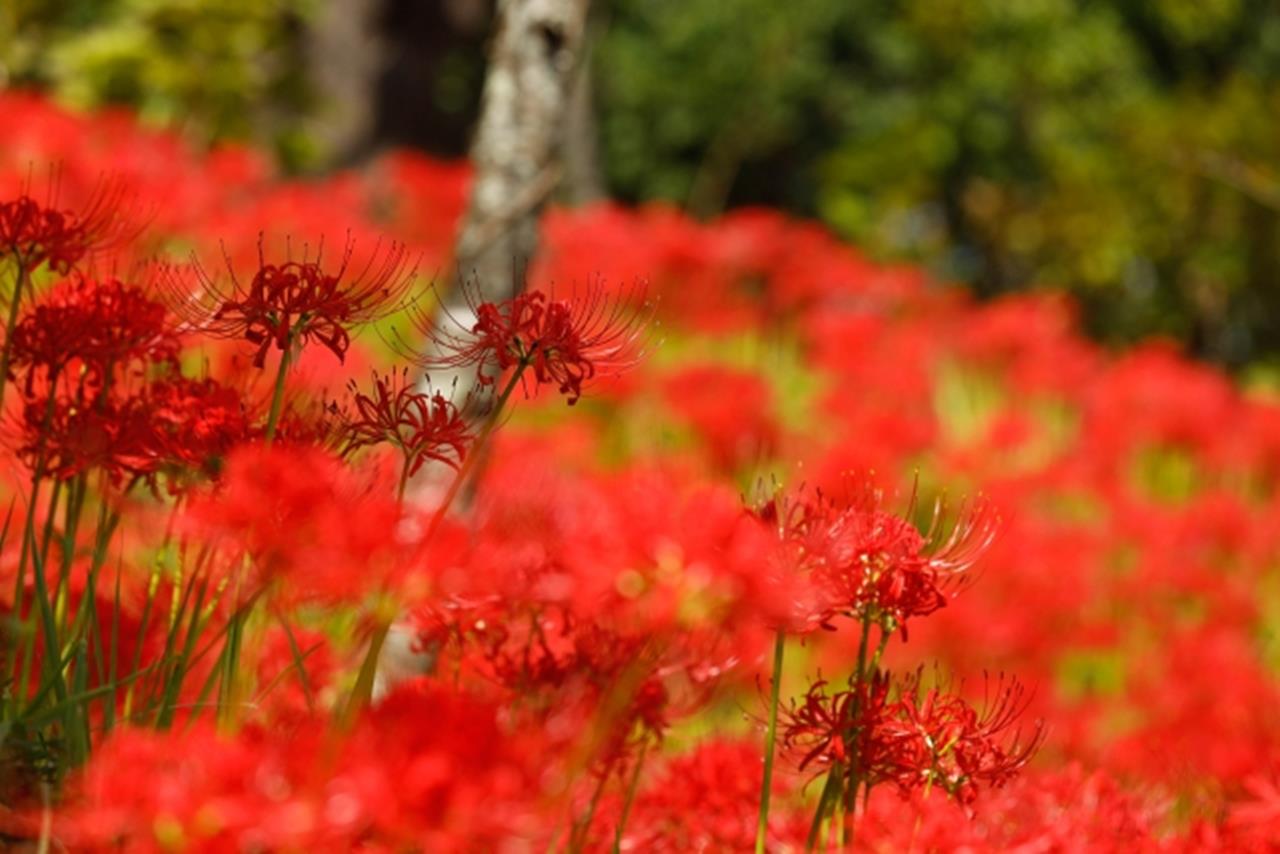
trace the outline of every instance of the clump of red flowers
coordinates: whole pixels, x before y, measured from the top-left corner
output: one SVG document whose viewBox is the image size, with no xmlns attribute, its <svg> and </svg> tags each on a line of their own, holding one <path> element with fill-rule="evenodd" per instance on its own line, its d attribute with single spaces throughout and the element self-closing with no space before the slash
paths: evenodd
<svg viewBox="0 0 1280 854">
<path fill-rule="evenodd" d="M 85 203 L 74 208 L 61 208 L 52 200 L 56 193 L 49 192 L 50 201 L 40 202 L 27 191 L 16 198 L 0 202 L 0 255 L 10 255 L 27 274 L 45 264 L 56 273 L 67 274 L 93 252 L 110 248 L 128 239 L 136 230 L 130 215 L 128 186 L 118 179 L 100 181 Z"/>
<path fill-rule="evenodd" d="M 418 360 L 425 369 L 474 370 L 477 382 L 482 387 L 494 385 L 500 377 L 511 375 L 511 382 L 532 380 L 533 386 L 554 385 L 572 406 L 582 395 L 583 386 L 599 376 L 617 373 L 634 365 L 643 352 L 647 312 L 635 294 L 612 295 L 597 281 L 583 291 L 560 297 L 538 290 L 524 291 L 502 302 L 480 301 L 477 287 L 462 285 L 467 315 L 446 314 L 443 324 L 428 316 L 418 315 L 418 328 L 428 336 L 427 353 Z"/>
<path fill-rule="evenodd" d="M 161 274 L 170 307 L 197 333 L 217 338 L 243 339 L 255 345 L 253 364 L 261 368 L 271 347 L 283 352 L 315 340 L 342 360 L 350 345 L 352 329 L 404 309 L 415 276 L 406 247 L 397 243 L 376 246 L 362 264 L 353 264 L 355 246 L 349 238 L 336 264 L 325 262 L 323 242 L 312 257 L 305 251 L 301 259 L 268 262 L 263 241 L 259 242 L 258 267 L 246 283 L 236 272 L 229 256 L 226 260 L 227 282 L 207 272 L 199 263 L 194 264 L 195 287 L 191 289 L 185 276 L 177 268 L 169 267 Z"/>
<path fill-rule="evenodd" d="M 426 339 L 407 372 L 355 340 L 359 325 L 411 300 L 407 257 L 447 260 L 466 169 L 414 163 L 410 154 L 312 184 L 272 182 L 266 161 L 245 149 L 194 156 L 175 138 L 114 117 L 75 116 L 11 90 L 0 94 L 0 186 L 12 192 L 0 218 L 0 281 L 6 282 L 0 480 L 0 848 L 167 851 L 290 850 L 786 851 L 819 850 L 1271 850 L 1280 829 L 1276 565 L 1280 565 L 1280 405 L 1162 343 L 1111 353 L 1082 338 L 1063 300 L 1037 295 L 979 303 L 911 268 L 877 266 L 814 226 L 759 209 L 700 224 L 668 208 L 591 207 L 552 212 L 525 289 L 507 301 L 470 295 L 448 316 L 411 308 Z M 585 411 L 514 406 L 517 387 L 577 402 L 644 351 L 652 311 L 599 280 L 647 280 L 669 331 L 662 355 Z M 222 242 L 236 266 L 213 277 L 174 268 L 148 285 L 99 250 Z M 88 177 L 142 162 L 119 186 L 159 211 L 154 241 L 126 243 L 115 203 L 79 205 Z M 355 234 L 345 255 L 251 253 L 262 233 Z M 42 153 L 70 159 L 64 202 L 39 202 L 22 181 Z M 919 476 L 918 500 L 897 501 L 849 473 L 870 470 L 887 486 Z M 763 475 L 797 487 L 744 510 L 741 491 Z M 946 513 L 930 498 L 946 487 L 989 498 Z M 494 395 L 488 401 L 450 399 L 445 371 Z M 401 257 L 384 241 L 365 264 L 377 231 L 408 241 Z M 577 294 L 549 282 L 592 281 Z"/>
<path fill-rule="evenodd" d="M 1043 727 L 1037 724 L 1027 736 L 1016 729 L 1026 706 L 1025 691 L 1015 682 L 1001 682 L 985 706 L 976 710 L 960 695 L 936 686 L 923 691 L 920 670 L 899 683 L 893 697 L 890 674 L 880 671 L 843 690 L 831 692 L 825 679 L 814 682 L 801 702 L 786 710 L 783 741 L 796 754 L 799 768 L 843 776 L 842 786 L 869 790 L 879 783 L 892 783 L 904 798 L 921 789 L 937 788 L 965 804 L 973 804 L 981 786 L 999 787 L 1009 781 L 1026 765 L 1043 739 Z"/>
<path fill-rule="evenodd" d="M 402 456 L 402 481 L 412 477 L 430 460 L 458 469 L 473 438 L 471 426 L 454 403 L 440 392 L 424 390 L 410 380 L 408 369 L 387 375 L 374 375 L 372 389 L 366 393 L 353 381 L 350 386 L 353 410 L 345 420 L 343 454 L 348 456 L 362 448 L 384 444 L 392 447 Z"/>
</svg>

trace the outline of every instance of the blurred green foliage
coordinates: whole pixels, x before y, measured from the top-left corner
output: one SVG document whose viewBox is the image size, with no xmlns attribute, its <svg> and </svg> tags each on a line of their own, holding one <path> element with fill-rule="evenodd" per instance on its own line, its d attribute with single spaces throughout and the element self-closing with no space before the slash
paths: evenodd
<svg viewBox="0 0 1280 854">
<path fill-rule="evenodd" d="M 135 107 L 145 121 L 182 128 L 199 141 L 254 138 L 272 145 L 288 166 L 303 166 L 316 155 L 299 121 L 314 108 L 303 55 L 303 24 L 318 0 L 5 0 L 0 5 L 0 77 L 9 84 L 40 86 L 54 91 L 64 102 L 81 107 L 123 103 Z"/>
<path fill-rule="evenodd" d="M 918 261 L 990 295 L 1039 285 L 1069 288 L 1078 296 L 1092 331 L 1116 342 L 1154 333 L 1172 334 L 1210 358 L 1280 371 L 1280 6 L 1270 0 L 667 0 L 596 0 L 594 63 L 599 131 L 607 188 L 625 200 L 669 199 L 707 216 L 733 204 L 762 203 L 817 217 L 879 257 Z M 74 105 L 131 104 L 149 120 L 183 127 L 197 139 L 250 138 L 273 145 L 288 169 L 316 166 L 328 155 L 307 135 L 319 108 L 304 56 L 309 22 L 328 0 L 0 0 L 0 82 L 46 86 Z M 479 98 L 480 76 L 451 74 L 447 98 L 459 124 Z M 440 33 L 399 32 L 400 42 L 451 55 Z M 386 68 L 422 59 L 389 52 Z M 400 97 L 378 108 L 404 112 Z"/>
<path fill-rule="evenodd" d="M 768 203 L 816 216 L 880 256 L 920 260 L 989 294 L 1038 285 L 1064 286 L 1078 293 L 1094 331 L 1119 341 L 1151 333 L 1175 334 L 1206 355 L 1232 363 L 1280 353 L 1280 5 L 1264 0 L 841 0 L 612 0 L 596 54 L 602 142 L 609 183 L 624 199 L 670 198 L 708 214 L 727 204 Z"/>
</svg>

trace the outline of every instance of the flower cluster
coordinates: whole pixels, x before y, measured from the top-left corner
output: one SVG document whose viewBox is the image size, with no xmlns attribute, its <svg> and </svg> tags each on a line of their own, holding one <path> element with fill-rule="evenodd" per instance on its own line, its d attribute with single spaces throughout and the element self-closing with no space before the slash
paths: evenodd
<svg viewBox="0 0 1280 854">
<path fill-rule="evenodd" d="M 432 460 L 457 468 L 465 457 L 471 438 L 471 428 L 455 404 L 439 392 L 422 391 L 411 382 L 407 370 L 385 376 L 373 375 L 373 389 L 366 394 L 353 382 L 350 387 L 354 410 L 345 426 L 345 454 L 350 454 L 362 448 L 384 444 L 394 447 L 404 458 L 404 477 L 413 477 L 427 461 Z"/>
<path fill-rule="evenodd" d="M 997 529 L 997 517 L 991 504 L 980 499 L 949 524 L 940 501 L 934 509 L 930 528 L 923 533 L 908 520 L 916 513 L 914 497 L 902 517 L 885 509 L 883 493 L 868 478 L 845 477 L 839 498 L 824 494 L 774 495 L 752 510 L 753 515 L 777 532 L 780 571 L 796 578 L 796 586 L 810 591 L 810 598 L 793 613 L 791 629 L 800 631 L 819 626 L 833 630 L 836 617 L 874 622 L 886 633 L 901 631 L 905 640 L 908 619 L 929 615 L 946 605 L 951 591 L 958 586 L 981 554 L 990 546 Z"/>
<path fill-rule="evenodd" d="M 129 193 L 124 183 L 112 180 L 100 182 L 85 203 L 73 210 L 57 207 L 55 202 L 39 202 L 28 192 L 0 203 L 0 255 L 10 256 L 28 274 L 46 263 L 51 270 L 66 275 L 92 252 L 109 248 L 128 239 L 134 230 L 127 205 Z"/>
<path fill-rule="evenodd" d="M 513 374 L 515 379 L 531 379 L 535 386 L 551 384 L 573 405 L 582 395 L 584 384 L 601 375 L 614 374 L 634 365 L 640 356 L 645 333 L 646 314 L 633 293 L 612 297 L 598 280 L 583 290 L 562 298 L 539 290 L 526 291 L 502 302 L 481 301 L 475 286 L 462 286 L 469 321 L 447 312 L 444 324 L 437 324 L 432 317 L 418 315 L 418 325 L 429 341 L 427 353 L 418 360 L 426 369 L 474 369 L 479 386 L 493 386 L 500 375 Z"/>
<path fill-rule="evenodd" d="M 260 240 L 257 269 L 247 283 L 242 282 L 228 256 L 226 263 L 229 283 L 223 283 L 196 263 L 194 290 L 178 267 L 167 267 L 160 277 L 170 306 L 195 332 L 209 336 L 245 340 L 255 345 L 253 364 L 261 368 L 271 347 L 283 352 L 315 340 L 342 360 L 350 346 L 350 331 L 355 325 L 368 323 L 403 309 L 414 277 L 404 245 L 377 246 L 358 270 L 352 268 L 355 245 L 349 239 L 335 268 L 326 265 L 322 244 L 314 258 L 268 262 Z"/>
<path fill-rule="evenodd" d="M 698 223 L 666 207 L 552 209 L 522 292 L 489 301 L 470 288 L 439 317 L 411 298 L 408 257 L 445 271 L 468 171 L 397 152 L 368 170 L 305 183 L 275 181 L 263 156 L 241 148 L 194 155 L 176 138 L 120 118 L 71 115 L 29 94 L 0 92 L 0 262 L 12 282 L 0 375 L 0 474 L 9 497 L 0 550 L 0 846 L 96 851 L 489 850 L 630 851 L 813 850 L 1271 850 L 1280 828 L 1276 568 L 1280 563 L 1280 405 L 1161 343 L 1108 351 L 1081 336 L 1069 304 L 1049 293 L 980 303 L 912 268 L 875 265 L 815 226 L 757 208 Z M 98 250 L 188 246 L 208 258 L 223 244 L 229 268 L 217 277 L 173 266 L 151 283 L 100 259 Z M 118 185 L 156 214 L 147 241 L 121 245 L 115 205 L 94 204 L 93 176 L 124 170 Z M 406 342 L 408 373 L 359 331 L 405 303 L 425 341 Z M 268 251 L 272 235 L 350 235 L 343 257 Z M 24 177 L 40 156 L 66 160 L 59 204 L 33 201 Z M 497 405 L 518 388 L 572 401 L 603 391 L 587 410 Z M 443 369 L 495 395 L 491 402 L 437 395 Z M 602 386 L 643 352 L 652 315 L 665 326 L 662 354 Z M 743 486 L 772 477 L 787 486 L 744 511 Z M 600 281 L 647 281 L 654 309 Z M 959 493 L 985 498 L 948 513 L 938 496 Z M 912 500 L 887 497 L 916 478 Z M 593 282 L 576 294 L 550 282 Z"/>
<path fill-rule="evenodd" d="M 1043 738 L 1043 728 L 1037 724 L 1030 736 L 1023 737 L 1013 728 L 1025 707 L 1023 689 L 1015 682 L 998 686 L 995 698 L 979 712 L 958 695 L 935 687 L 922 694 L 920 670 L 900 685 L 896 699 L 890 696 L 890 678 L 883 672 L 846 689 L 829 693 L 826 680 L 815 681 L 801 702 L 786 712 L 784 743 L 797 754 L 800 770 L 833 769 L 869 788 L 881 782 L 892 783 L 904 797 L 917 790 L 938 787 L 966 805 L 976 801 L 979 785 L 999 786 L 1008 782 L 1028 762 Z"/>
</svg>

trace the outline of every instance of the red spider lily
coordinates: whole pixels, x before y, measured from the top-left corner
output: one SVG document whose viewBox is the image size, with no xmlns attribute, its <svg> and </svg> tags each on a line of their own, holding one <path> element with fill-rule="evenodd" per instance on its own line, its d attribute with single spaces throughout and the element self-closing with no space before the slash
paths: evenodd
<svg viewBox="0 0 1280 854">
<path fill-rule="evenodd" d="M 330 400 L 298 398 L 286 403 L 276 430 L 275 441 L 298 447 L 309 447 L 340 455 L 345 437 L 344 426 L 350 418 L 339 402 Z M 253 431 L 254 438 L 261 438 L 264 431 L 263 424 L 254 424 Z"/>
<path fill-rule="evenodd" d="M 147 391 L 155 443 L 163 458 L 179 468 L 193 469 L 205 475 L 215 475 L 223 458 L 233 447 L 250 437 L 250 424 L 240 392 L 210 379 L 199 380 L 178 377 L 152 382 Z"/>
<path fill-rule="evenodd" d="M 903 793 L 922 786 L 938 785 L 964 805 L 976 799 L 979 784 L 997 788 L 1011 779 L 1029 760 L 1043 742 L 1044 728 L 1038 721 L 1027 738 L 1017 725 L 1030 700 L 1024 688 L 1015 680 L 1001 678 L 979 712 L 958 695 L 938 686 L 922 693 L 920 670 L 907 679 L 890 718 L 882 724 L 880 735 L 893 765 L 885 771 Z"/>
<path fill-rule="evenodd" d="M 869 788 L 884 782 L 893 783 L 904 797 L 914 790 L 938 786 L 962 804 L 972 804 L 980 786 L 1000 787 L 1024 767 L 1043 741 L 1043 727 L 1037 723 L 1029 737 L 1024 737 L 1016 723 L 1026 709 L 1026 693 L 1016 681 L 1001 681 L 980 712 L 957 695 L 936 687 L 921 694 L 919 671 L 906 679 L 895 700 L 891 700 L 889 675 L 879 671 L 869 680 L 829 695 L 825 679 L 812 684 L 802 703 L 784 712 L 784 744 L 797 755 L 801 771 L 816 763 Z"/>
<path fill-rule="evenodd" d="M 404 458 L 404 477 L 410 477 L 417 473 L 426 461 L 433 460 L 457 468 L 465 456 L 471 439 L 470 428 L 456 405 L 439 392 L 420 391 L 410 380 L 406 370 L 384 376 L 373 375 L 373 388 L 369 394 L 362 393 L 353 381 L 350 386 L 356 411 L 344 424 L 345 443 L 342 455 L 348 455 L 361 448 L 386 443 L 396 448 Z"/>
<path fill-rule="evenodd" d="M 673 853 L 681 852 L 750 851 L 756 832 L 756 813 L 759 797 L 759 749 L 756 745 L 719 738 L 702 741 L 690 752 L 674 757 L 637 797 L 626 826 L 622 850 Z M 786 817 L 781 806 L 770 815 L 771 850 L 801 850 L 807 822 L 797 811 Z M 610 813 L 599 824 L 611 832 L 619 822 Z M 775 784 L 775 802 L 788 793 L 785 786 Z"/>
<path fill-rule="evenodd" d="M 236 274 L 229 256 L 225 259 L 230 283 L 226 286 L 195 262 L 196 289 L 193 294 L 176 268 L 166 267 L 159 276 L 172 308 L 193 330 L 209 336 L 246 340 L 257 346 L 252 364 L 262 368 L 268 351 L 273 345 L 282 352 L 313 340 L 320 343 L 342 360 L 350 343 L 351 328 L 377 320 L 403 308 L 415 274 L 403 244 L 378 245 L 360 270 L 351 270 L 354 244 L 348 239 L 336 270 L 324 266 L 323 243 L 314 257 L 268 264 L 260 239 L 258 269 L 246 285 Z"/>
<path fill-rule="evenodd" d="M 19 321 L 13 331 L 10 367 L 28 369 L 26 388 L 30 394 L 37 369 L 44 369 L 46 376 L 61 374 L 71 363 L 78 363 L 89 385 L 100 388 L 109 382 L 108 371 L 125 368 L 132 362 L 176 364 L 179 346 L 176 336 L 168 323 L 164 306 L 150 298 L 143 290 L 112 279 L 100 281 L 79 277 L 61 283 Z"/>
<path fill-rule="evenodd" d="M 116 487 L 127 479 L 151 481 L 161 463 L 153 438 L 153 427 L 148 403 L 143 396 L 103 397 L 89 404 L 55 392 L 52 401 L 47 395 L 24 402 L 20 417 L 21 439 L 15 453 L 29 469 L 56 480 L 67 480 L 91 470 L 102 470 Z"/>
<path fill-rule="evenodd" d="M 322 718 L 312 717 L 289 729 L 287 739 L 267 728 L 250 726 L 231 736 L 206 723 L 160 732 L 125 727 L 106 741 L 57 822 L 56 836 L 74 851 L 118 851 L 123 840 L 130 851 L 157 852 L 178 849 L 196 854 L 240 849 L 270 851 L 313 850 L 430 851 L 497 850 L 514 838 L 533 839 L 546 849 L 548 816 L 538 801 L 545 796 L 545 749 L 536 737 L 506 731 L 498 705 L 422 682 L 405 685 L 367 714 L 344 741 L 333 740 Z"/>
<path fill-rule="evenodd" d="M 575 618 L 568 610 L 496 596 L 478 602 L 456 599 L 414 612 L 418 650 L 435 661 L 451 661 L 440 669 L 478 677 L 482 684 L 500 684 L 509 694 L 512 704 L 550 727 L 568 716 L 581 716 L 592 728 L 589 738 L 593 770 L 605 776 L 627 762 L 643 744 L 661 738 L 675 716 L 691 712 L 705 701 L 711 686 L 723 670 L 708 664 L 707 645 L 690 632 L 665 636 L 623 633 L 599 620 Z"/>
<path fill-rule="evenodd" d="M 15 199 L 0 203 L 0 254 L 12 255 L 28 274 L 46 262 L 52 270 L 65 275 L 87 255 L 96 250 L 106 249 L 131 237 L 134 232 L 127 211 L 128 194 L 123 183 L 111 180 L 100 182 L 83 207 L 77 211 L 56 208 L 56 202 L 40 203 L 26 193 Z"/>
<path fill-rule="evenodd" d="M 783 745 L 798 755 L 798 767 L 803 772 L 815 763 L 825 769 L 839 766 L 846 769 L 852 762 L 865 772 L 870 766 L 870 760 L 877 751 L 875 735 L 889 709 L 889 682 L 886 674 L 877 673 L 868 682 L 828 695 L 827 691 L 828 681 L 820 679 L 811 685 L 802 703 L 794 704 L 782 714 Z"/>
<path fill-rule="evenodd" d="M 909 618 L 927 615 L 946 605 L 949 587 L 957 584 L 994 539 L 997 519 L 991 504 L 978 500 L 948 528 L 941 504 L 936 507 L 930 529 L 922 534 L 909 520 L 884 510 L 882 493 L 865 479 L 845 478 L 845 496 L 839 500 L 820 494 L 789 499 L 779 496 L 763 503 L 753 512 L 761 520 L 777 528 L 788 570 L 817 589 L 819 600 L 806 622 L 828 627 L 835 616 L 866 617 L 880 622 L 886 631 L 905 630 Z M 907 517 L 913 515 L 915 497 L 908 506 Z"/>
<path fill-rule="evenodd" d="M 328 602 L 357 602 L 406 574 L 413 542 L 401 524 L 401 508 L 368 479 L 346 468 L 334 457 L 313 446 L 283 444 L 279 447 L 243 446 L 229 454 L 217 487 L 202 495 L 193 496 L 186 517 L 188 530 L 236 556 L 244 554 L 252 558 L 256 579 L 264 584 L 281 582 L 279 593 L 288 599 Z"/>
<path fill-rule="evenodd" d="M 490 386 L 508 370 L 531 371 L 535 386 L 553 383 L 572 405 L 581 397 L 584 384 L 601 375 L 618 373 L 634 365 L 640 357 L 648 311 L 636 311 L 632 294 L 611 298 L 597 282 L 583 294 L 564 299 L 539 291 L 527 291 L 500 303 L 478 301 L 477 290 L 472 286 L 462 286 L 470 321 L 447 312 L 443 326 L 420 314 L 414 319 L 422 332 L 428 336 L 430 353 L 415 360 L 426 369 L 475 369 L 479 385 Z"/>
</svg>

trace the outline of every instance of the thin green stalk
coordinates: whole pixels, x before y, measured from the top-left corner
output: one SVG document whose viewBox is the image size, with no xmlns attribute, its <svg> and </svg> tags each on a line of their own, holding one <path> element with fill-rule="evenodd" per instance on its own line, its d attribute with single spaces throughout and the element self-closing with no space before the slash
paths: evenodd
<svg viewBox="0 0 1280 854">
<path fill-rule="evenodd" d="M 59 648 L 56 621 L 45 574 L 46 570 L 45 564 L 38 554 L 33 550 L 32 561 L 37 601 L 44 644 L 44 660 L 43 664 L 46 677 L 53 680 L 59 701 L 66 700 L 67 692 L 61 669 L 58 663 L 61 658 Z M 33 526 L 29 522 L 27 534 L 32 538 L 36 537 Z"/>
<path fill-rule="evenodd" d="M 76 767 L 87 761 L 90 749 L 89 723 L 86 703 L 70 703 L 64 718 L 63 730 L 69 747 L 70 766 Z M 71 696 L 82 696 L 87 689 L 88 675 L 88 645 L 83 638 L 75 642 L 75 653 L 72 668 Z"/>
<path fill-rule="evenodd" d="M 87 481 L 82 474 L 70 482 L 64 509 L 64 521 L 62 543 L 62 551 L 57 586 L 55 590 L 55 612 L 58 616 L 60 631 L 65 633 L 69 618 L 70 575 L 75 555 L 75 545 L 87 490 Z M 95 590 L 90 583 L 85 591 Z"/>
<path fill-rule="evenodd" d="M 3 402 L 7 381 L 12 352 L 12 344 L 20 310 L 22 293 L 28 280 L 24 262 L 17 252 L 13 253 L 16 263 L 17 271 L 6 324 L 3 348 L 0 352 L 0 403 Z"/>
<path fill-rule="evenodd" d="M 615 832 L 612 850 L 613 854 L 621 854 L 621 845 L 625 828 L 638 788 L 639 779 L 649 745 L 649 739 L 645 738 L 642 742 L 628 787 L 622 809 Z"/>
<path fill-rule="evenodd" d="M 39 502 L 39 491 L 45 466 L 44 439 L 51 425 L 56 398 L 54 391 L 56 387 L 57 370 L 50 372 L 49 381 L 50 391 L 43 419 L 40 442 L 32 477 L 32 486 L 27 512 L 15 581 L 14 614 L 21 619 L 25 585 L 25 574 L 28 559 L 33 558 L 40 550 L 35 534 L 35 515 Z M 14 696 L 14 710 L 18 708 L 22 698 L 27 694 L 35 647 L 35 631 L 23 635 L 22 646 L 22 675 Z M 46 545 L 51 535 L 51 524 L 56 512 L 60 483 L 55 480 L 44 535 Z M 34 571 L 44 573 L 42 560 Z M 42 586 L 45 580 L 42 574 L 36 587 Z"/>
<path fill-rule="evenodd" d="M 19 591 L 25 593 L 25 569 L 27 562 L 34 554 L 39 554 L 43 563 L 47 556 L 49 543 L 52 536 L 53 520 L 55 519 L 58 503 L 61 497 L 61 482 L 55 481 L 51 490 L 44 528 L 38 544 L 34 535 L 28 539 L 25 535 L 20 553 L 17 580 Z M 33 502 L 28 509 L 28 523 L 34 526 L 34 521 L 30 518 L 35 506 L 35 499 L 38 494 L 35 477 L 33 477 Z M 29 658 L 34 645 L 34 630 L 29 636 L 31 643 L 25 651 L 24 661 Z M 32 613 L 33 624 L 36 615 Z M 15 614 L 20 612 L 15 606 Z"/>
<path fill-rule="evenodd" d="M 761 854 L 765 851 L 768 832 L 768 817 L 770 804 L 776 741 L 777 722 L 785 647 L 785 632 L 779 630 L 776 635 L 773 660 L 771 694 L 765 746 L 764 767 L 755 850 L 756 854 Z"/>
<path fill-rule="evenodd" d="M 52 787 L 46 782 L 42 782 L 40 787 L 42 803 L 40 829 L 36 854 L 50 854 L 53 835 L 53 806 Z"/>
<path fill-rule="evenodd" d="M 226 727 L 232 724 L 238 701 L 238 689 L 237 674 L 240 650 L 243 637 L 245 617 L 238 612 L 230 618 L 228 636 L 224 649 L 226 653 L 223 674 L 219 690 L 218 709 L 220 722 Z"/>
<path fill-rule="evenodd" d="M 121 618 L 121 567 L 117 566 L 113 597 L 112 622 L 110 634 L 108 658 L 108 673 L 106 685 L 110 688 L 110 693 L 103 701 L 103 724 L 104 734 L 109 734 L 114 727 L 117 699 L 119 651 L 119 634 Z"/>
<path fill-rule="evenodd" d="M 309 712 L 314 712 L 315 708 L 313 690 L 304 663 L 304 658 L 288 620 L 283 612 L 279 612 L 277 616 L 285 634 L 293 660 L 293 664 L 298 676 L 299 680 Z"/>
<path fill-rule="evenodd" d="M 54 480 L 48 508 L 46 515 L 44 527 L 40 539 L 38 550 L 41 560 L 47 564 L 56 518 L 56 511 L 62 495 L 62 482 Z"/>
<path fill-rule="evenodd" d="M 854 837 L 857 807 L 857 794 L 862 778 L 861 757 L 856 746 L 852 753 L 847 783 L 843 786 L 843 814 L 838 833 L 838 837 L 842 848 L 846 839 L 852 842 Z M 856 690 L 853 711 L 855 719 L 859 716 L 861 701 L 868 677 L 867 658 L 872 621 L 869 614 L 863 614 L 855 677 Z M 852 732 L 847 734 L 849 743 L 856 745 L 860 743 L 859 733 Z M 882 650 L 884 637 L 882 632 Z"/>
<path fill-rule="evenodd" d="M 177 697 L 186 674 L 187 663 L 195 649 L 202 607 L 208 587 L 207 581 L 200 585 L 188 622 L 182 650 L 174 667 L 164 678 L 163 696 L 155 727 L 162 730 L 168 729 L 173 721 Z"/>
<path fill-rule="evenodd" d="M 369 649 L 363 661 L 354 686 L 340 715 L 339 728 L 347 731 L 353 726 L 361 710 L 367 705 L 371 698 L 380 654 L 389 633 L 390 623 L 384 621 L 377 625 L 371 638 Z"/>
<path fill-rule="evenodd" d="M 293 337 L 291 333 L 286 340 L 286 346 L 282 349 L 280 362 L 274 385 L 272 399 L 268 419 L 264 433 L 264 443 L 269 446 L 273 441 L 275 433 L 283 407 L 286 379 L 291 360 L 291 354 L 293 343 Z"/>
<path fill-rule="evenodd" d="M 425 539 L 429 541 L 455 499 L 458 493 L 475 467 L 480 456 L 480 452 L 487 442 L 495 429 L 500 415 L 518 385 L 526 366 L 522 362 L 513 373 L 511 378 L 499 396 L 483 427 L 470 448 L 462 465 L 457 471 L 444 498 L 437 509 L 428 527 Z"/>
<path fill-rule="evenodd" d="M 206 706 L 206 702 L 215 684 L 220 686 L 227 662 L 233 651 L 228 639 L 228 643 L 223 643 L 219 653 L 194 703 L 188 707 L 198 710 Z M 188 673 L 229 633 L 233 621 L 229 620 L 216 631 L 205 646 L 185 660 L 185 668 Z M 242 621 L 254 607 L 260 594 L 255 594 L 235 612 Z M 193 715 L 188 725 L 194 724 L 195 719 Z M 238 650 L 234 653 L 238 655 Z"/>
<path fill-rule="evenodd" d="M 411 458 L 406 456 L 398 483 L 397 492 L 397 504 L 403 505 L 411 470 Z"/>
<path fill-rule="evenodd" d="M 601 776 L 592 796 L 585 813 L 573 826 L 569 842 L 569 852 L 578 852 L 584 849 L 590 828 L 597 810 L 605 788 L 613 769 L 614 764 L 610 763 Z"/>
<path fill-rule="evenodd" d="M 157 568 L 149 577 L 145 600 L 137 634 L 138 639 L 146 637 L 149 626 L 154 603 L 159 586 L 160 574 Z M 129 681 L 129 685 L 125 692 L 122 713 L 125 719 L 131 718 L 134 693 L 134 684 L 131 680 L 133 675 L 140 672 L 143 643 L 136 643 L 129 670 L 125 678 Z M 113 706 L 115 702 L 115 696 L 113 692 Z M 168 651 L 167 645 L 165 651 L 166 655 Z"/>
<path fill-rule="evenodd" d="M 829 770 L 811 826 L 807 837 L 805 851 L 810 852 L 815 850 L 829 803 L 837 797 L 842 784 L 844 769 L 838 761 Z"/>
</svg>

